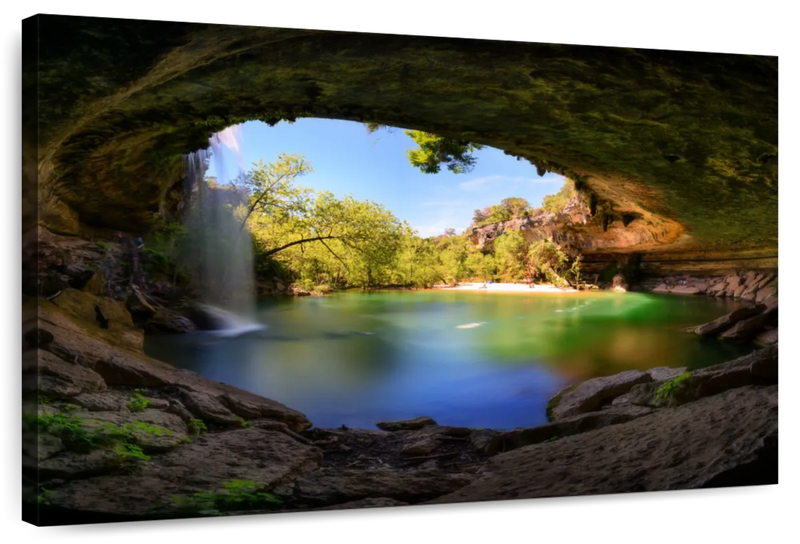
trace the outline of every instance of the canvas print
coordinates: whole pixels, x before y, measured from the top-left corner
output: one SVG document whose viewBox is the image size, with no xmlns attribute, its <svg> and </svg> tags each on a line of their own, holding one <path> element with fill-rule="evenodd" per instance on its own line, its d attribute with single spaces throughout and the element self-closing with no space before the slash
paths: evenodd
<svg viewBox="0 0 800 544">
<path fill-rule="evenodd" d="M 48 525 L 265 514 L 772 484 L 778 483 L 778 57 L 46 15 L 23 20 L 23 203 L 22 504 L 26 522 Z"/>
</svg>

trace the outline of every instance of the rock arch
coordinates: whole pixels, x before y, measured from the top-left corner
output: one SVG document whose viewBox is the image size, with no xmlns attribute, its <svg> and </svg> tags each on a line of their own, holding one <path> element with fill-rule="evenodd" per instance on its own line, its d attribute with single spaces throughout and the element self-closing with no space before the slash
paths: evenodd
<svg viewBox="0 0 800 544">
<path fill-rule="evenodd" d="M 268 121 L 305 116 L 376 122 L 456 136 L 499 148 L 544 168 L 579 176 L 609 211 L 639 220 L 613 222 L 611 229 L 640 227 L 655 232 L 650 244 L 671 244 L 695 250 L 747 248 L 768 251 L 777 249 L 777 58 L 767 57 L 268 28 L 52 16 L 38 16 L 24 33 L 38 32 L 38 81 L 23 81 L 27 91 L 38 92 L 38 111 L 26 104 L 23 122 L 29 126 L 39 114 L 39 146 L 26 142 L 26 169 L 31 180 L 34 158 L 38 175 L 40 221 L 66 233 L 79 225 L 145 231 L 163 209 L 176 204 L 182 154 L 206 146 L 209 135 L 229 125 L 251 119 Z"/>
</svg>

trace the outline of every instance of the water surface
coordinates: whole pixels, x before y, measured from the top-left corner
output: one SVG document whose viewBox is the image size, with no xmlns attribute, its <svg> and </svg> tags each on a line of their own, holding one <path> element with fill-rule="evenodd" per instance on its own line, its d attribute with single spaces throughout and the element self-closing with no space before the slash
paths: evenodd
<svg viewBox="0 0 800 544">
<path fill-rule="evenodd" d="M 306 414 L 316 427 L 372 427 L 378 421 L 428 415 L 441 424 L 509 429 L 546 423 L 545 408 L 550 397 L 564 387 L 590 377 L 607 375 L 629 369 L 646 369 L 661 366 L 698 368 L 720 363 L 749 352 L 754 348 L 698 338 L 682 331 L 683 327 L 704 323 L 734 309 L 735 302 L 723 299 L 630 293 L 512 294 L 433 291 L 390 291 L 369 293 L 349 292 L 324 297 L 278 298 L 260 302 L 258 317 L 268 328 L 235 338 L 218 338 L 202 333 L 147 338 L 147 354 L 209 377 L 279 401 Z"/>
</svg>

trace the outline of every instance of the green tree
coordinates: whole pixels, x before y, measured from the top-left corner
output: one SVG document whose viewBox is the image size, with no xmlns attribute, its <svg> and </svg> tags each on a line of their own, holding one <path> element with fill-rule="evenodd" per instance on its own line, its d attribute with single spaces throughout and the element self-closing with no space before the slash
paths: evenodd
<svg viewBox="0 0 800 544">
<path fill-rule="evenodd" d="M 528 245 L 523 236 L 519 231 L 506 231 L 496 239 L 494 244 L 495 252 L 495 260 L 498 268 L 498 272 L 505 280 L 512 281 L 517 281 L 522 279 L 526 276 L 527 252 Z"/>
<path fill-rule="evenodd" d="M 418 147 L 406 151 L 410 164 L 427 174 L 434 174 L 440 172 L 441 165 L 445 165 L 449 170 L 457 174 L 471 172 L 477 162 L 472 153 L 483 148 L 483 145 L 456 138 L 452 138 L 415 130 L 404 130 L 405 134 L 412 138 Z M 365 126 L 370 134 L 388 127 L 376 122 L 365 122 Z"/>
<path fill-rule="evenodd" d="M 565 182 L 557 194 L 544 196 L 542 203 L 542 208 L 551 213 L 556 214 L 560 213 L 575 196 L 576 196 L 577 192 L 573 181 L 569 179 L 565 179 Z"/>
<path fill-rule="evenodd" d="M 569 282 L 568 278 L 571 274 L 576 281 L 580 279 L 580 261 L 576 260 L 572 266 L 568 268 L 569 259 L 567 255 L 559 246 L 549 239 L 543 239 L 531 244 L 527 256 L 529 272 L 534 279 L 542 279 L 558 286 L 566 286 Z"/>
<path fill-rule="evenodd" d="M 501 205 L 510 213 L 513 218 L 519 218 L 527 215 L 530 208 L 527 200 L 517 197 L 511 197 L 502 200 Z"/>
</svg>

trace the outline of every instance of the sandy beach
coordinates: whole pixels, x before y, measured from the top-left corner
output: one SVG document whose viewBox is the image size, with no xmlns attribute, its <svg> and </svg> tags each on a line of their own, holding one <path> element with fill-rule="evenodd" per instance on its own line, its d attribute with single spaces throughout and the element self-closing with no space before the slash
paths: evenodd
<svg viewBox="0 0 800 544">
<path fill-rule="evenodd" d="M 456 286 L 440 285 L 434 285 L 435 289 L 449 290 L 499 292 L 505 293 L 509 292 L 530 293 L 555 293 L 578 292 L 573 288 L 562 289 L 551 284 L 535 284 L 531 286 L 527 284 L 501 283 L 495 283 L 487 284 L 486 283 L 461 283 Z"/>
</svg>

